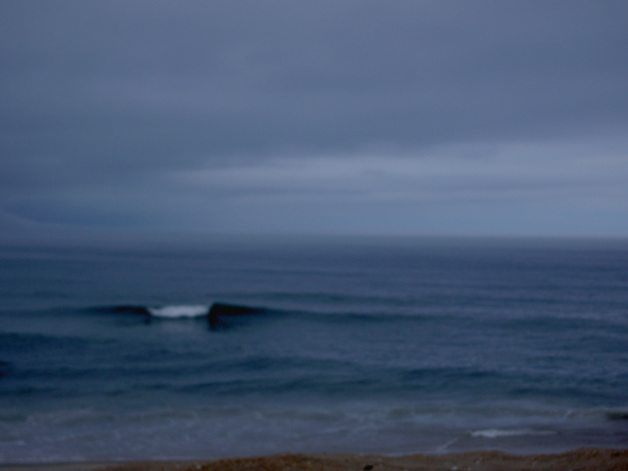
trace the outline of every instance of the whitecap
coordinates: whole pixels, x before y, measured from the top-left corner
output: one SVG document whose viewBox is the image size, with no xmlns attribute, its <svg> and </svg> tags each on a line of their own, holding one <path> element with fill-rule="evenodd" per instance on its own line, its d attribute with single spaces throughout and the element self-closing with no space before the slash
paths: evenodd
<svg viewBox="0 0 628 471">
<path fill-rule="evenodd" d="M 147 308 L 151 315 L 157 317 L 174 319 L 179 318 L 188 318 L 204 316 L 208 314 L 209 306 L 205 305 L 169 305 L 158 308 Z"/>
<path fill-rule="evenodd" d="M 495 438 L 516 436 L 533 435 L 553 435 L 557 433 L 553 431 L 538 431 L 527 429 L 512 429 L 508 430 L 498 429 L 487 429 L 485 430 L 480 430 L 472 432 L 471 435 L 473 437 L 477 437 L 494 439 Z"/>
</svg>

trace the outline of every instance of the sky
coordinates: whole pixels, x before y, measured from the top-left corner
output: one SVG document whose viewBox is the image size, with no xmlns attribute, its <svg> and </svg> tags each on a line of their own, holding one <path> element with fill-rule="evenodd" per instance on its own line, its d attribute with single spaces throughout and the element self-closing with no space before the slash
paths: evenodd
<svg viewBox="0 0 628 471">
<path fill-rule="evenodd" d="M 202 237 L 215 234 L 628 237 L 628 3 L 624 1 L 505 1 L 236 0 L 222 1 L 33 1 L 5 0 L 0 3 L 0 241 L 109 240 Z"/>
</svg>

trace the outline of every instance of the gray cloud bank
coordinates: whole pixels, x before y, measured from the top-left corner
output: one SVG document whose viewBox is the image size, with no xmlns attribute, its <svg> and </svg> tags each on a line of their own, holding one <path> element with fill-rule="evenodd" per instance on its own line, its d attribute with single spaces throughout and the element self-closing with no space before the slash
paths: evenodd
<svg viewBox="0 0 628 471">
<path fill-rule="evenodd" d="M 621 1 L 474 2 L 468 1 L 311 1 L 206 1 L 2 2 L 0 10 L 0 228 L 6 237 L 49 237 L 83 234 L 259 232 L 279 233 L 628 235 L 628 3 Z"/>
</svg>

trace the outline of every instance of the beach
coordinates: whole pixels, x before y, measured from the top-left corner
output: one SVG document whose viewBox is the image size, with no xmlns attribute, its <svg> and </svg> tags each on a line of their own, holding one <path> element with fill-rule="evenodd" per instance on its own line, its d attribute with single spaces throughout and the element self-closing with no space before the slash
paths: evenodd
<svg viewBox="0 0 628 471">
<path fill-rule="evenodd" d="M 224 459 L 212 461 L 152 461 L 118 464 L 86 463 L 43 465 L 0 466 L 1 471 L 200 471 L 250 471 L 254 470 L 277 471 L 325 471 L 329 470 L 344 471 L 402 471 L 406 470 L 497 471 L 533 470 L 538 471 L 586 470 L 607 471 L 622 471 L 628 469 L 628 450 L 606 449 L 580 449 L 559 454 L 532 454 L 520 455 L 494 451 L 482 451 L 454 454 L 435 455 L 421 454 L 402 456 L 358 455 L 354 454 L 332 455 L 286 454 L 261 457 Z"/>
</svg>

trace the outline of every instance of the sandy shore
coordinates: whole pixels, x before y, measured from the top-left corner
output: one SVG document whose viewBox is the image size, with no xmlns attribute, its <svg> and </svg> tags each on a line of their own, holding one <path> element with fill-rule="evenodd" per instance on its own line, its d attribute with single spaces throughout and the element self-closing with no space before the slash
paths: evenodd
<svg viewBox="0 0 628 471">
<path fill-rule="evenodd" d="M 628 471 L 628 450 L 598 449 L 582 449 L 560 454 L 532 455 L 516 455 L 493 451 L 487 451 L 442 455 L 413 455 L 397 457 L 359 455 L 308 455 L 292 454 L 250 458 L 227 459 L 211 461 L 161 462 L 145 462 L 118 464 L 95 463 L 15 466 L 0 466 L 0 471 L 204 471 L 321 471 L 326 470 L 349 471 L 417 471 L 421 470 L 430 471 L 442 470 L 455 471 L 505 471 L 524 470 L 537 471 L 541 470 L 604 471 Z"/>
</svg>

